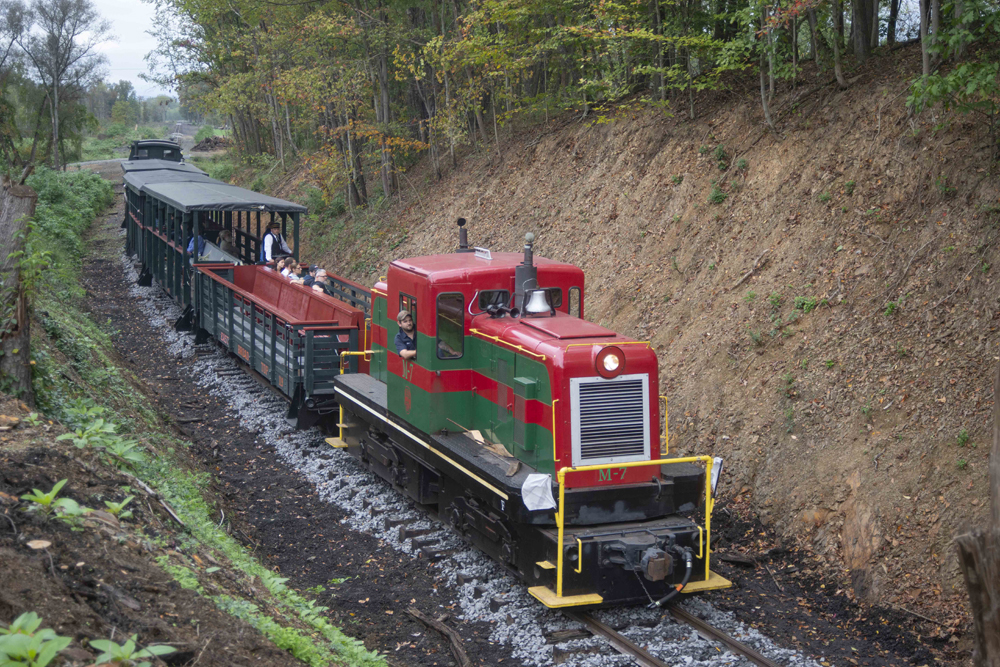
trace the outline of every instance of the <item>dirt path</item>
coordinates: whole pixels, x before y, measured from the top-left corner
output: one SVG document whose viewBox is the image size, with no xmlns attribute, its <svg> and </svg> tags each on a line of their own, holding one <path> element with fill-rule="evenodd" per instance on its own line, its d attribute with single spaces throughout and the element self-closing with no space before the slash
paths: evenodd
<svg viewBox="0 0 1000 667">
<path fill-rule="evenodd" d="M 232 417 L 222 403 L 194 383 L 187 369 L 194 359 L 179 361 L 166 351 L 160 337 L 130 297 L 119 263 L 105 258 L 118 252 L 122 237 L 98 239 L 81 279 L 88 293 L 89 307 L 96 321 L 108 321 L 116 332 L 115 345 L 123 359 L 145 383 L 160 414 L 177 425 L 178 434 L 191 441 L 190 451 L 215 475 L 214 489 L 226 521 L 232 521 L 234 535 L 257 552 L 264 562 L 290 579 L 288 585 L 299 590 L 322 585 L 328 590 L 317 596 L 320 603 L 331 608 L 331 620 L 350 635 L 363 640 L 369 649 L 387 652 L 391 665 L 453 665 L 448 643 L 411 619 L 404 610 L 412 604 L 432 618 L 448 612 L 438 603 L 450 597 L 438 591 L 446 584 L 437 581 L 425 562 L 400 553 L 369 536 L 357 533 L 341 525 L 342 513 L 333 505 L 320 501 L 314 488 Z M 480 623 L 457 623 L 470 657 L 478 664 L 515 665 L 502 648 L 485 640 L 490 628 Z M 124 214 L 120 197 L 114 213 L 103 219 L 113 225 Z"/>
</svg>

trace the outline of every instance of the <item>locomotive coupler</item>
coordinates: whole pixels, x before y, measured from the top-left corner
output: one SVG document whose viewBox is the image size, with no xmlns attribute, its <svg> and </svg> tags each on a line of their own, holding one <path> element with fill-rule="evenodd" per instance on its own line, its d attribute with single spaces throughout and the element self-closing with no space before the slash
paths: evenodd
<svg viewBox="0 0 1000 667">
<path fill-rule="evenodd" d="M 601 545 L 601 566 L 606 567 L 617 565 L 625 569 L 641 573 L 648 581 L 663 581 L 674 572 L 674 557 L 669 553 L 675 549 L 673 536 L 659 538 L 655 535 L 649 533 L 623 536 L 618 539 L 606 542 Z"/>
</svg>

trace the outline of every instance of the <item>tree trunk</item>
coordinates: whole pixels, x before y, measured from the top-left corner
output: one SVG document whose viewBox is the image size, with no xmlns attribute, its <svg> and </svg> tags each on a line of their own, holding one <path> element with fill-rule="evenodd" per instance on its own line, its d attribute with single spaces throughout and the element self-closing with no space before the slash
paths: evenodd
<svg viewBox="0 0 1000 667">
<path fill-rule="evenodd" d="M 852 0 L 852 42 L 854 54 L 859 63 L 866 62 L 871 53 L 871 5 L 874 0 Z"/>
<path fill-rule="evenodd" d="M 896 29 L 900 5 L 900 0 L 890 0 L 890 9 L 887 26 L 887 44 L 890 46 L 894 45 L 896 41 Z"/>
<path fill-rule="evenodd" d="M 941 24 L 941 19 L 940 0 L 930 0 L 930 10 L 931 32 L 932 44 L 937 42 L 940 38 Z M 941 57 L 935 54 L 932 59 L 932 64 L 935 66 L 940 63 Z"/>
<path fill-rule="evenodd" d="M 792 49 L 793 79 L 792 84 L 794 90 L 797 86 L 797 83 L 799 46 L 798 39 L 799 25 L 797 16 L 793 16 L 792 21 L 792 31 L 791 35 Z"/>
<path fill-rule="evenodd" d="M 835 0 L 834 5 L 834 21 L 836 22 L 833 41 L 834 63 L 835 76 L 839 86 L 842 88 L 847 88 L 847 83 L 844 77 L 842 65 L 841 50 L 841 46 L 843 42 L 843 15 L 842 11 L 841 0 Z"/>
<path fill-rule="evenodd" d="M 810 32 L 810 41 L 811 53 L 816 65 L 818 71 L 821 66 L 821 62 L 819 50 L 819 41 L 817 37 L 817 20 L 815 8 L 810 8 L 807 13 Z"/>
<path fill-rule="evenodd" d="M 766 82 L 767 78 L 765 74 L 765 67 L 768 61 L 765 53 L 761 51 L 759 62 L 760 91 L 762 106 L 766 122 L 773 133 L 778 134 L 771 116 Z M 761 45 L 763 49 L 767 43 L 766 40 Z M 765 25 L 766 17 L 762 21 L 762 25 Z"/>
<path fill-rule="evenodd" d="M 58 89 L 58 85 L 53 85 L 53 97 L 50 101 L 52 121 L 52 147 L 51 147 L 53 162 L 53 168 L 58 170 L 60 165 L 59 144 L 59 117 L 58 108 L 59 104 Z"/>
<path fill-rule="evenodd" d="M 922 60 L 922 76 L 925 83 L 930 74 L 930 57 L 928 27 L 928 6 L 929 0 L 918 0 L 920 11 L 920 33 Z"/>
<path fill-rule="evenodd" d="M 22 250 L 29 220 L 34 214 L 37 196 L 31 188 L 21 185 L 12 185 L 5 181 L 0 196 L 0 389 L 19 398 L 33 407 L 34 401 L 31 383 L 30 348 L 30 323 L 27 299 L 20 277 L 20 255 L 10 256 Z"/>
<path fill-rule="evenodd" d="M 975 631 L 973 661 L 975 667 L 1000 667 L 1000 364 L 994 381 L 993 440 L 989 463 L 990 513 L 990 526 L 985 530 L 976 530 L 956 538 L 960 562 L 969 592 Z"/>
<path fill-rule="evenodd" d="M 871 28 L 870 43 L 870 48 L 873 50 L 877 48 L 879 44 L 879 0 L 872 0 L 871 5 L 870 24 Z"/>
<path fill-rule="evenodd" d="M 958 27 L 960 33 L 964 33 L 967 28 L 967 24 L 963 21 L 964 3 L 962 0 L 955 0 L 953 10 L 953 24 Z M 964 58 L 966 46 L 964 39 L 959 38 L 954 49 L 954 60 L 959 61 Z"/>
</svg>

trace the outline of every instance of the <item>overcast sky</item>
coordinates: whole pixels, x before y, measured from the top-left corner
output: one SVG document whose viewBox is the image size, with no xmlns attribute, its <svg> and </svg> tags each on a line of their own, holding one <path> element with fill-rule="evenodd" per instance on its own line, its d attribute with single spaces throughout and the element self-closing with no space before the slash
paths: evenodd
<svg viewBox="0 0 1000 667">
<path fill-rule="evenodd" d="M 106 80 L 113 83 L 123 79 L 131 81 L 139 97 L 153 97 L 160 94 L 175 94 L 151 83 L 141 80 L 138 75 L 146 70 L 145 55 L 154 48 L 155 44 L 152 37 L 145 32 L 151 28 L 154 18 L 154 5 L 138 0 L 92 0 L 95 7 L 101 15 L 111 21 L 113 33 L 118 39 L 101 45 L 100 50 L 108 57 Z"/>
</svg>

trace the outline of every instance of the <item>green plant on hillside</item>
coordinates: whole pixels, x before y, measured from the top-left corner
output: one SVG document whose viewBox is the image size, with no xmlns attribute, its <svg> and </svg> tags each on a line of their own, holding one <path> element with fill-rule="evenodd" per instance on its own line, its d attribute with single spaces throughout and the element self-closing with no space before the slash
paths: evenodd
<svg viewBox="0 0 1000 667">
<path fill-rule="evenodd" d="M 850 180 L 845 183 L 844 190 L 844 194 L 849 196 L 853 195 L 855 189 L 855 185 L 856 185 L 854 180 Z"/>
<path fill-rule="evenodd" d="M 131 518 L 133 515 L 131 511 L 125 509 L 130 502 L 134 499 L 134 495 L 130 495 L 120 502 L 108 501 L 104 501 L 107 511 L 120 519 Z"/>
<path fill-rule="evenodd" d="M 964 470 L 966 469 L 968 464 L 967 460 L 963 458 L 959 458 L 956 463 L 956 467 L 960 470 Z"/>
<path fill-rule="evenodd" d="M 957 445 L 960 447 L 964 447 L 969 442 L 970 438 L 969 434 L 967 430 L 963 428 L 959 433 L 957 437 Z"/>
<path fill-rule="evenodd" d="M 828 359 L 824 361 L 824 365 L 825 365 L 827 369 L 832 369 L 836 363 L 834 359 Z"/>
<path fill-rule="evenodd" d="M 739 158 L 736 163 L 737 170 L 741 172 L 746 172 L 748 169 L 748 161 L 744 158 Z"/>
<path fill-rule="evenodd" d="M 795 309 L 800 310 L 804 313 L 807 314 L 817 307 L 819 303 L 816 297 L 795 296 L 793 301 Z"/>
<path fill-rule="evenodd" d="M 22 500 L 26 500 L 33 503 L 26 508 L 26 511 L 40 513 L 47 517 L 59 506 L 56 497 L 65 484 L 67 483 L 68 479 L 62 479 L 54 485 L 52 489 L 47 492 L 43 492 L 38 489 L 33 489 L 32 493 L 20 496 Z"/>
<path fill-rule="evenodd" d="M 956 188 L 949 185 L 947 177 L 941 176 L 936 179 L 936 185 L 939 192 L 944 198 L 949 198 L 957 192 Z"/>
<path fill-rule="evenodd" d="M 712 204 L 721 204 L 728 198 L 728 194 L 721 189 L 717 183 L 713 182 L 712 189 L 708 198 L 708 202 Z"/>
<path fill-rule="evenodd" d="M 900 307 L 900 301 L 894 301 L 896 300 L 888 302 L 882 314 L 887 317 L 895 314 Z"/>
<path fill-rule="evenodd" d="M 698 149 L 698 153 L 701 155 L 705 155 L 709 153 L 711 150 L 707 145 L 701 145 Z"/>
<path fill-rule="evenodd" d="M 678 185 L 682 184 L 684 177 L 681 175 L 675 175 L 671 177 L 673 184 Z"/>
<path fill-rule="evenodd" d="M 91 641 L 89 645 L 102 652 L 95 660 L 95 664 L 104 664 L 108 663 L 125 667 L 151 667 L 152 663 L 144 658 L 154 658 L 176 652 L 175 648 L 169 645 L 157 644 L 149 645 L 139 650 L 137 644 L 137 635 L 133 634 L 124 644 L 120 645 L 113 641 L 100 639 Z"/>
<path fill-rule="evenodd" d="M 73 445 L 80 449 L 91 447 L 104 447 L 117 437 L 117 426 L 112 422 L 99 418 L 92 422 L 72 432 L 63 434 L 57 437 L 56 441 L 72 440 Z"/>
<path fill-rule="evenodd" d="M 769 303 L 773 309 L 777 310 L 781 307 L 783 300 L 783 296 L 776 292 L 772 292 L 768 298 Z"/>
<path fill-rule="evenodd" d="M 743 299 L 747 304 L 753 303 L 757 295 L 755 291 L 750 290 L 744 295 Z"/>
<path fill-rule="evenodd" d="M 43 620 L 34 612 L 27 612 L 20 615 L 6 628 L 0 626 L 0 667 L 47 667 L 57 656 L 58 652 L 68 647 L 73 638 L 58 636 L 54 630 L 46 628 L 39 629 Z"/>
<path fill-rule="evenodd" d="M 826 203 L 832 200 L 832 196 L 827 190 L 819 194 L 818 199 L 821 203 Z"/>
<path fill-rule="evenodd" d="M 713 155 L 717 161 L 722 162 L 727 161 L 728 157 L 724 145 L 720 144 L 714 149 Z"/>
</svg>

